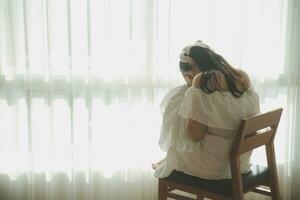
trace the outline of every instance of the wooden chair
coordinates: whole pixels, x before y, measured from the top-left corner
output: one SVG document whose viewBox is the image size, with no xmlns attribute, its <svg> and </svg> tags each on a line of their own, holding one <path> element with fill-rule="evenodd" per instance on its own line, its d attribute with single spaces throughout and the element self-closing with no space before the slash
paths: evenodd
<svg viewBox="0 0 300 200">
<path fill-rule="evenodd" d="M 242 120 L 240 127 L 235 140 L 234 140 L 230 154 L 230 164 L 232 176 L 232 179 L 216 180 L 207 180 L 192 176 L 190 176 L 178 171 L 173 171 L 169 177 L 160 179 L 158 189 L 159 189 L 158 200 L 165 200 L 169 197 L 173 199 L 188 200 L 193 200 L 192 198 L 177 194 L 172 190 L 178 190 L 190 193 L 195 194 L 198 200 L 203 200 L 205 197 L 210 199 L 225 200 L 233 199 L 236 200 L 244 200 L 243 194 L 244 194 L 250 191 L 266 195 L 271 196 L 273 200 L 279 200 L 280 198 L 276 166 L 274 147 L 274 139 L 281 115 L 282 111 L 282 108 L 264 113 Z M 257 165 L 253 165 L 250 172 L 247 174 L 241 175 L 240 166 L 240 155 L 257 148 L 265 144 L 267 161 L 267 167 Z M 271 190 L 266 190 L 258 188 L 260 186 L 268 186 Z"/>
</svg>

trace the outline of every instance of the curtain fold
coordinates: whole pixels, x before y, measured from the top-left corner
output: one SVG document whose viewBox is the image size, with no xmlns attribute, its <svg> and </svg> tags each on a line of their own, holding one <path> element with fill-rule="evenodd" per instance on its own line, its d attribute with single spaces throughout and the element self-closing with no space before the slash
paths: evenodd
<svg viewBox="0 0 300 200">
<path fill-rule="evenodd" d="M 300 60 L 299 54 L 300 50 L 300 40 L 299 36 L 300 32 L 300 1 L 290 0 L 288 3 L 287 28 L 286 45 L 287 46 L 286 50 L 285 69 L 287 76 L 287 82 L 289 86 L 289 94 L 288 92 L 289 100 L 289 116 L 286 123 L 287 123 L 289 128 L 288 130 L 293 133 L 289 138 L 290 143 L 287 149 L 288 155 L 285 162 L 286 168 L 286 175 L 284 183 L 283 192 L 286 192 L 286 199 L 295 199 L 299 198 L 300 194 L 299 190 L 300 178 L 299 166 L 300 164 L 300 152 L 299 143 L 300 139 L 299 135 L 300 125 Z"/>
<path fill-rule="evenodd" d="M 162 158 L 164 153 L 160 151 L 158 144 L 161 120 L 161 115 L 158 106 L 162 98 L 170 88 L 185 83 L 179 71 L 178 62 L 179 53 L 185 45 L 196 40 L 202 40 L 222 55 L 234 66 L 246 70 L 260 96 L 262 111 L 282 106 L 284 110 L 276 138 L 276 151 L 281 190 L 284 199 L 296 198 L 299 175 L 297 170 L 299 149 L 297 134 L 300 130 L 299 121 L 299 44 L 297 35 L 299 31 L 299 3 L 295 0 L 233 0 L 227 1 L 171 0 L 167 1 L 149 0 L 0 0 L 0 195 L 14 199 L 71 199 L 135 199 L 139 200 L 156 199 L 157 193 L 157 182 L 150 167 L 152 163 Z M 264 153 L 260 148 L 253 157 L 253 162 L 264 163 Z M 261 196 L 248 195 L 247 199 L 265 199 Z"/>
</svg>

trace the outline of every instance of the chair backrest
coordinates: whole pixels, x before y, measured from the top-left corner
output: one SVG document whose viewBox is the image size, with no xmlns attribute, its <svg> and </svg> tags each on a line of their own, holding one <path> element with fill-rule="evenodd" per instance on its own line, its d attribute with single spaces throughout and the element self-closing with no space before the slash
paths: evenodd
<svg viewBox="0 0 300 200">
<path fill-rule="evenodd" d="M 244 200 L 243 193 L 244 193 L 240 167 L 240 155 L 244 153 L 252 150 L 261 146 L 265 145 L 266 149 L 267 161 L 269 172 L 269 179 L 272 184 L 272 193 L 278 197 L 279 197 L 279 188 L 277 178 L 276 164 L 274 146 L 274 139 L 283 109 L 279 107 L 279 109 L 264 113 L 242 120 L 240 127 L 233 144 L 230 154 L 230 164 L 232 176 L 232 183 L 233 187 L 234 199 Z"/>
<path fill-rule="evenodd" d="M 243 119 L 240 126 L 239 130 L 233 143 L 231 153 L 231 157 L 235 157 L 259 147 L 265 145 L 269 144 L 273 142 L 283 109 L 279 107 L 279 109 L 274 110 L 264 113 L 259 114 L 249 118 Z"/>
</svg>

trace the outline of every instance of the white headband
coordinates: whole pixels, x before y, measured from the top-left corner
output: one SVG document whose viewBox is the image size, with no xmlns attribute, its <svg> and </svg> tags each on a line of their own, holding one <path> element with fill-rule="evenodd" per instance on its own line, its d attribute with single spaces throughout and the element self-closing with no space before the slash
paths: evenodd
<svg viewBox="0 0 300 200">
<path fill-rule="evenodd" d="M 192 64 L 194 62 L 192 58 L 189 56 L 191 47 L 197 46 L 200 47 L 207 49 L 211 49 L 208 45 L 204 43 L 200 40 L 199 40 L 194 43 L 183 48 L 182 52 L 180 54 L 180 61 L 184 63 Z"/>
</svg>

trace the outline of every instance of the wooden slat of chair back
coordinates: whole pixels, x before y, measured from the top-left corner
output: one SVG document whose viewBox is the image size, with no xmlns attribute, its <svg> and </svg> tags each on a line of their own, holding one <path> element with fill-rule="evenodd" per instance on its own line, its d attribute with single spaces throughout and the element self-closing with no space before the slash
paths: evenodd
<svg viewBox="0 0 300 200">
<path fill-rule="evenodd" d="M 237 156 L 266 144 L 269 144 L 274 139 L 277 128 L 281 115 L 283 109 L 281 108 L 275 110 L 257 115 L 249 118 L 243 119 L 238 133 L 232 148 L 231 156 Z"/>
<path fill-rule="evenodd" d="M 270 129 L 255 135 L 249 136 L 251 137 L 244 138 L 240 147 L 238 151 L 239 156 L 240 155 L 244 153 L 259 147 L 264 145 L 269 144 L 273 137 L 275 132 L 276 132 L 274 128 L 270 128 Z"/>
<path fill-rule="evenodd" d="M 240 128 L 232 147 L 230 158 L 231 172 L 232 174 L 234 199 L 244 200 L 243 191 L 242 178 L 240 168 L 240 155 L 245 152 L 252 150 L 263 145 L 266 147 L 267 159 L 269 174 L 268 182 L 271 189 L 271 193 L 272 199 L 276 200 L 280 198 L 276 166 L 276 162 L 274 148 L 274 139 L 281 115 L 283 109 L 281 108 L 265 113 L 260 114 L 253 117 L 242 120 Z"/>
<path fill-rule="evenodd" d="M 244 120 L 246 123 L 243 131 L 245 136 L 249 134 L 255 133 L 256 131 L 269 127 L 277 126 L 279 122 L 281 114 L 283 109 L 281 108 L 278 109 L 264 113 L 245 119 Z"/>
</svg>

